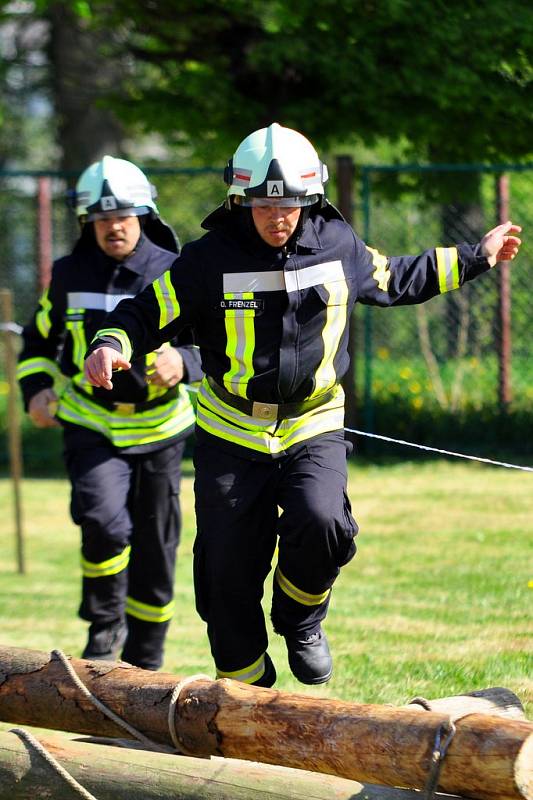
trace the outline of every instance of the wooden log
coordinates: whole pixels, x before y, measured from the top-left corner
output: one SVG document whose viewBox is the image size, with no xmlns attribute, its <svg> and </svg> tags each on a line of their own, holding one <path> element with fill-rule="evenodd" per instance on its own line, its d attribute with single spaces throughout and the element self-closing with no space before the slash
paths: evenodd
<svg viewBox="0 0 533 800">
<path fill-rule="evenodd" d="M 32 736 L 29 740 L 14 732 L 0 733 L 0 800 L 38 800 L 52 797 L 56 800 L 70 800 L 77 796 L 75 790 L 45 757 L 50 756 L 79 784 L 100 800 L 199 800 L 263 800 L 267 797 L 276 800 L 354 800 L 366 798 L 373 800 L 417 800 L 416 792 L 360 784 L 350 780 L 299 770 L 221 758 L 204 759 L 116 747 L 111 744 L 93 744 L 71 739 L 57 734 L 43 735 L 24 730 Z M 44 755 L 32 744 L 32 738 L 44 748 Z"/>
<path fill-rule="evenodd" d="M 427 784 L 437 737 L 448 728 L 450 715 L 428 710 L 351 703 L 254 687 L 231 680 L 186 679 L 163 673 L 153 673 L 122 664 L 71 659 L 71 663 L 89 690 L 109 708 L 154 741 L 172 746 L 168 720 L 171 696 L 178 683 L 181 688 L 172 716 L 181 746 L 190 755 L 244 759 L 334 775 L 366 783 L 423 790 Z M 486 800 L 533 799 L 533 723 L 480 713 L 471 713 L 456 722 L 456 730 L 443 759 L 438 786 L 441 792 Z M 108 736 L 123 736 L 125 732 L 101 713 L 76 687 L 61 661 L 44 653 L 20 649 L 0 648 L 0 717 L 1 721 Z"/>
</svg>

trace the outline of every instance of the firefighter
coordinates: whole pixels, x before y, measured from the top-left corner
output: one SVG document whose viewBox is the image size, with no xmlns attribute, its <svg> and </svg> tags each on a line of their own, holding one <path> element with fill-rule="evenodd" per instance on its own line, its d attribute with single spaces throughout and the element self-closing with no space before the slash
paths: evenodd
<svg viewBox="0 0 533 800">
<path fill-rule="evenodd" d="M 179 338 L 169 337 L 134 362 L 130 371 L 117 374 L 113 392 L 93 388 L 83 376 L 84 353 L 106 314 L 124 298 L 132 297 L 164 273 L 175 259 L 180 247 L 171 228 L 161 220 L 155 201 L 155 191 L 142 171 L 131 162 L 107 155 L 81 173 L 72 200 L 82 229 L 72 252 L 54 262 L 50 285 L 41 295 L 37 310 L 24 330 L 17 375 L 31 421 L 39 427 L 63 427 L 64 458 L 71 485 L 71 515 L 81 530 L 82 595 L 79 616 L 90 623 L 84 658 L 102 660 L 121 658 L 141 668 L 157 670 L 162 664 L 165 637 L 173 611 L 173 589 L 176 553 L 181 527 L 179 496 L 181 462 L 187 436 L 193 431 L 195 412 L 184 383 L 201 379 L 198 350 L 188 329 Z"/>
<path fill-rule="evenodd" d="M 195 458 L 197 535 L 194 548 L 194 573 L 197 610 L 205 622 L 218 677 L 227 677 L 262 686 L 273 686 L 277 673 L 267 651 L 268 641 L 261 600 L 277 543 L 279 556 L 274 570 L 271 615 L 274 630 L 285 638 L 290 669 L 302 684 L 320 684 L 331 679 L 332 660 L 323 624 L 339 569 L 354 557 L 357 528 L 348 499 L 342 379 L 349 366 L 348 333 L 350 315 L 355 301 L 384 307 L 418 303 L 457 287 L 519 251 L 518 227 L 509 222 L 488 233 L 480 244 L 431 249 L 417 256 L 386 257 L 365 244 L 325 198 L 324 189 L 328 174 L 313 145 L 300 133 L 275 123 L 244 138 L 226 169 L 227 201 L 202 222 L 208 233 L 186 246 L 168 273 L 110 315 L 89 348 L 85 374 L 92 385 L 112 391 L 115 381 L 111 370 L 123 368 L 189 323 L 195 325 L 205 375 L 198 394 Z"/>
</svg>

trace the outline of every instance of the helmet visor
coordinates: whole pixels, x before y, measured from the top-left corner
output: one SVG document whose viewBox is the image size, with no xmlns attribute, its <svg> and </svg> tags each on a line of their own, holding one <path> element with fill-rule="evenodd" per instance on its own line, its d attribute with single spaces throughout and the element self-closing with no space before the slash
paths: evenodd
<svg viewBox="0 0 533 800">
<path fill-rule="evenodd" d="M 150 209 L 146 206 L 141 206 L 139 207 L 119 208 L 102 211 L 95 211 L 88 213 L 85 217 L 85 221 L 90 222 L 109 219 L 114 217 L 118 217 L 122 218 L 134 216 L 142 216 L 150 213 Z"/>
<path fill-rule="evenodd" d="M 319 195 L 315 194 L 314 195 L 304 196 L 278 197 L 256 197 L 236 196 L 235 201 L 240 205 L 246 207 L 303 207 L 312 205 L 319 201 Z"/>
</svg>

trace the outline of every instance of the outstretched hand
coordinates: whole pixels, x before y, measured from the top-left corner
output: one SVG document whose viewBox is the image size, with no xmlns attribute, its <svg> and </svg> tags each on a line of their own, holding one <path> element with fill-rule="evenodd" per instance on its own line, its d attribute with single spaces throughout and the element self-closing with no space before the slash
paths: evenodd
<svg viewBox="0 0 533 800">
<path fill-rule="evenodd" d="M 521 239 L 514 235 L 521 232 L 522 228 L 510 221 L 501 224 L 488 232 L 481 240 L 481 252 L 487 259 L 492 268 L 496 263 L 503 261 L 508 261 L 514 259 L 518 252 L 521 244 Z"/>
<path fill-rule="evenodd" d="M 112 377 L 113 370 L 124 369 L 131 369 L 131 363 L 125 359 L 123 355 L 112 348 L 103 346 L 92 352 L 85 361 L 84 372 L 86 379 L 94 386 L 101 387 L 110 390 L 113 388 Z"/>
</svg>

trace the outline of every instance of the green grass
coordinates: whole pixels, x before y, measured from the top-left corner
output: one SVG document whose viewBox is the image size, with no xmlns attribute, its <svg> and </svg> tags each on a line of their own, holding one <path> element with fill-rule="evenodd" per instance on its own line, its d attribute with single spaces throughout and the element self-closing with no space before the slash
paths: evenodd
<svg viewBox="0 0 533 800">
<path fill-rule="evenodd" d="M 512 470 L 440 460 L 413 463 L 399 462 L 378 466 L 354 461 L 350 463 L 350 497 L 360 528 L 357 554 L 336 582 L 326 626 L 336 665 L 331 683 L 317 687 L 303 687 L 289 673 L 283 641 L 272 633 L 270 651 L 278 670 L 277 689 L 359 702 L 404 704 L 418 694 L 432 699 L 501 685 L 517 693 L 529 717 L 533 717 L 533 633 L 531 625 L 532 567 L 533 475 Z M 76 617 L 79 598 L 79 533 L 68 517 L 68 483 L 64 480 L 25 480 L 22 489 L 27 574 L 18 575 L 10 481 L 0 480 L 0 606 L 0 645 L 48 651 L 57 648 L 78 657 L 84 644 L 87 625 Z M 191 573 L 194 526 L 191 471 L 189 463 L 181 494 L 185 521 L 178 562 L 176 588 L 177 612 L 169 633 L 164 670 L 180 676 L 214 672 L 203 624 L 195 612 Z M 271 588 L 268 583 L 264 601 L 267 610 Z"/>
</svg>

